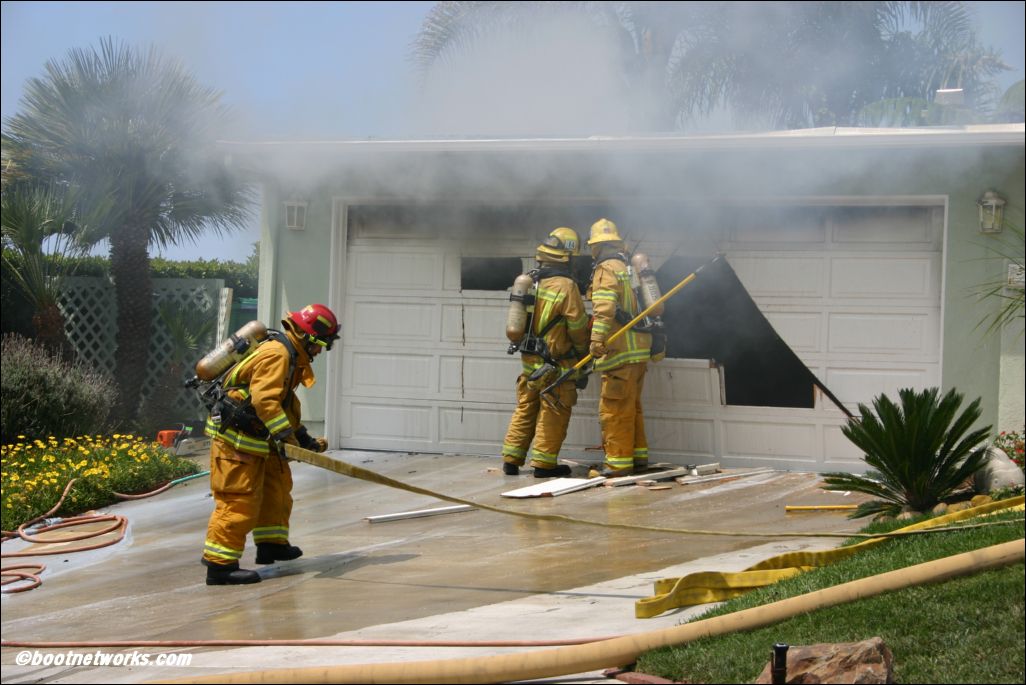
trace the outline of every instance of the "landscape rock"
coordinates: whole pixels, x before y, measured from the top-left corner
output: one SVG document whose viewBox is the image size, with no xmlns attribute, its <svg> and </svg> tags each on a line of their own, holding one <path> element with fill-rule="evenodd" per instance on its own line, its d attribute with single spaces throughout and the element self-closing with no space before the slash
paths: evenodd
<svg viewBox="0 0 1026 685">
<path fill-rule="evenodd" d="M 880 637 L 874 637 L 857 643 L 824 643 L 805 646 L 791 646 L 787 654 L 787 683 L 853 683 L 864 684 L 893 682 L 893 654 Z M 771 661 L 759 676 L 755 683 L 772 683 Z"/>
</svg>

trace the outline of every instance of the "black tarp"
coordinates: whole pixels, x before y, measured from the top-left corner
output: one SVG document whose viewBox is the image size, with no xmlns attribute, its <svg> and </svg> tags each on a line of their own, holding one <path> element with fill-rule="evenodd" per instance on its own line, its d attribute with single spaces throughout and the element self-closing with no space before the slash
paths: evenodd
<svg viewBox="0 0 1026 685">
<path fill-rule="evenodd" d="M 814 407 L 814 386 L 821 385 L 813 373 L 780 337 L 752 299 L 725 258 L 721 257 L 701 271 L 695 279 L 667 301 L 663 316 L 668 336 L 667 357 L 712 359 L 724 368 L 726 401 L 730 405 L 810 408 Z M 691 273 L 707 262 L 710 258 L 673 257 L 656 272 L 661 291 L 665 293 Z"/>
</svg>

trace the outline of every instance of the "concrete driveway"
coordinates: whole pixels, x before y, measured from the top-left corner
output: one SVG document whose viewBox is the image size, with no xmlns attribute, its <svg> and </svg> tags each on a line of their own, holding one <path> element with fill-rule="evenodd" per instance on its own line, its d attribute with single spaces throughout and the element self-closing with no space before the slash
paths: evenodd
<svg viewBox="0 0 1026 685">
<path fill-rule="evenodd" d="M 130 520 L 130 534 L 118 545 L 84 553 L 38 557 L 47 567 L 40 589 L 3 596 L 2 633 L 5 641 L 50 641 L 371 638 L 426 641 L 547 640 L 610 636 L 676 625 L 708 608 L 695 607 L 644 620 L 634 619 L 634 601 L 651 594 L 654 580 L 701 570 L 738 570 L 787 550 L 832 548 L 840 540 L 828 538 L 713 537 L 623 530 L 525 519 L 481 510 L 383 523 L 368 523 L 363 517 L 448 505 L 440 500 L 351 479 L 306 464 L 292 463 L 295 478 L 292 541 L 305 551 L 300 560 L 255 568 L 250 545 L 242 566 L 260 569 L 264 582 L 248 586 L 208 587 L 199 560 L 212 501 L 206 479 L 193 480 L 157 497 L 110 507 Z M 737 479 L 651 490 L 644 487 L 598 487 L 553 498 L 521 500 L 500 497 L 501 492 L 535 483 L 528 468 L 520 477 L 503 476 L 497 457 L 344 451 L 331 455 L 422 488 L 513 510 L 558 514 L 598 521 L 692 529 L 773 533 L 852 532 L 862 526 L 839 513 L 785 514 L 784 505 L 856 503 L 858 499 L 821 491 L 816 473 L 771 472 Z M 509 652 L 512 647 L 194 647 L 163 650 L 193 654 L 190 666 L 94 666 L 16 665 L 20 648 L 2 649 L 3 682 L 128 682 L 284 667 L 429 659 Z M 162 650 L 126 648 L 105 652 L 159 655 Z M 96 652 L 95 647 L 40 652 Z M 4 544 L 5 554 L 19 549 L 21 541 Z"/>
</svg>

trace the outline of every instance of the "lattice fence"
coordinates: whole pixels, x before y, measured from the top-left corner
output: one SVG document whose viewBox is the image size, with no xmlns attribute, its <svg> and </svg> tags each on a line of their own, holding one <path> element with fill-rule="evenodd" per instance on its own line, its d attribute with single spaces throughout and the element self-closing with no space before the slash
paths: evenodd
<svg viewBox="0 0 1026 685">
<path fill-rule="evenodd" d="M 173 335 L 157 313 L 157 308 L 167 304 L 183 313 L 185 323 L 194 331 L 206 325 L 210 331 L 201 342 L 199 351 L 187 353 L 181 383 L 191 377 L 194 363 L 226 336 L 231 308 L 232 290 L 224 287 L 223 279 L 153 279 L 154 317 L 147 375 L 142 384 L 142 401 L 146 400 L 176 356 L 184 353 L 177 349 Z M 98 369 L 114 375 L 116 339 L 116 304 L 114 286 L 108 279 L 100 277 L 72 277 L 65 280 L 60 305 L 65 317 L 67 335 L 80 358 Z M 183 421 L 203 418 L 203 410 L 193 391 L 182 387 L 171 402 Z"/>
</svg>

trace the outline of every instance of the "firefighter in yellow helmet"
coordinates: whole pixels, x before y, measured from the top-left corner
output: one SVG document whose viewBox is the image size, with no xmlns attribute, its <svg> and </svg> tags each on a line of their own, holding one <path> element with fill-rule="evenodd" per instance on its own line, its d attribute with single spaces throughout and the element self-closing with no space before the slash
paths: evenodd
<svg viewBox="0 0 1026 685">
<path fill-rule="evenodd" d="M 602 218 L 592 225 L 588 242 L 594 262 L 592 277 L 588 295 L 594 305 L 589 351 L 595 360 L 594 370 L 601 373 L 599 409 L 605 459 L 603 466 L 592 474 L 615 477 L 646 469 L 648 465 L 648 450 L 641 401 L 642 390 L 651 348 L 651 334 L 631 329 L 608 346 L 605 342 L 625 324 L 641 312 L 641 306 L 632 287 L 628 269 L 629 257 L 615 222 Z"/>
<path fill-rule="evenodd" d="M 502 447 L 504 474 L 517 475 L 525 462 L 530 447 L 530 465 L 536 478 L 570 476 L 570 466 L 557 464 L 559 452 L 566 435 L 572 409 L 577 400 L 577 380 L 570 378 L 553 390 L 558 402 L 541 401 L 540 392 L 560 374 L 586 355 L 588 341 L 587 316 L 580 292 L 571 274 L 571 259 L 580 253 L 578 234 L 571 228 L 560 227 L 553 230 L 536 249 L 537 268 L 529 273 L 536 286 L 533 314 L 527 321 L 527 333 L 518 345 L 522 358 L 522 372 L 516 380 L 517 405 L 510 422 Z"/>
<path fill-rule="evenodd" d="M 322 453 L 328 446 L 323 438 L 312 438 L 301 422 L 301 407 L 294 390 L 301 384 L 308 388 L 316 382 L 310 362 L 323 350 L 330 350 L 340 328 L 334 314 L 325 305 L 314 304 L 286 315 L 281 333 L 276 331 L 225 374 L 223 385 L 227 396 L 207 420 L 205 432 L 212 439 L 210 478 L 215 507 L 209 521 L 203 557 L 209 585 L 234 585 L 260 582 L 259 573 L 238 567 L 247 535 L 251 533 L 257 549 L 256 564 L 266 564 L 298 558 L 303 551 L 289 543 L 289 523 L 292 507 L 292 475 L 283 450 L 286 442 Z"/>
</svg>

